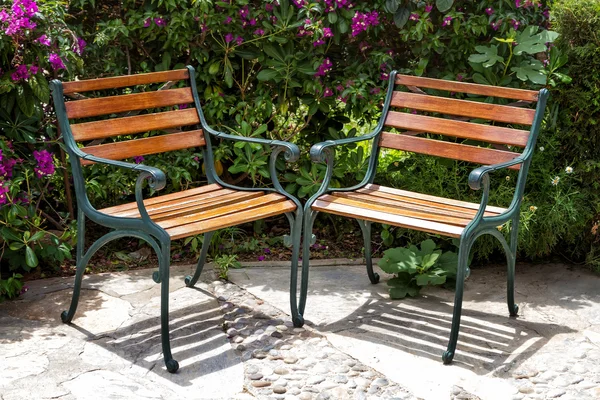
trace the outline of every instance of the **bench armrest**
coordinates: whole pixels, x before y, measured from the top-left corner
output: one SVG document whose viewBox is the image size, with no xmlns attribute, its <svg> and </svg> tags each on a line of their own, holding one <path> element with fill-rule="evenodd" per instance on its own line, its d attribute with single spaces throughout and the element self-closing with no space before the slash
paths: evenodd
<svg viewBox="0 0 600 400">
<path fill-rule="evenodd" d="M 512 160 L 501 163 L 486 166 L 482 166 L 477 168 L 470 173 L 468 180 L 469 186 L 474 190 L 480 190 L 485 176 L 486 176 L 491 172 L 510 167 L 511 166 L 524 163 L 527 159 L 522 155 Z"/>
</svg>

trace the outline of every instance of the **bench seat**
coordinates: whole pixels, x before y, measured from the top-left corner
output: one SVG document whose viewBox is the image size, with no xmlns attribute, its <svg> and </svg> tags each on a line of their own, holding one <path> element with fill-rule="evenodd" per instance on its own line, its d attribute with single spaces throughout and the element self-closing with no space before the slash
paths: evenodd
<svg viewBox="0 0 600 400">
<path fill-rule="evenodd" d="M 242 191 L 225 188 L 217 184 L 213 184 L 197 188 L 152 198 L 143 201 L 151 219 L 166 231 L 172 239 L 178 239 L 216 230 L 288 212 L 294 212 L 297 206 L 281 194 L 273 193 Z M 140 218 L 136 202 L 124 204 L 99 210 L 99 212 L 117 217 L 130 218 Z"/>
<path fill-rule="evenodd" d="M 315 211 L 322 211 L 343 216 L 348 216 L 365 220 L 419 230 L 458 238 L 475 216 L 481 204 L 479 204 L 444 198 L 372 184 L 367 184 L 364 188 L 347 192 L 334 192 L 320 196 L 312 206 Z M 485 216 L 493 216 L 503 214 L 507 209 L 487 205 Z"/>
</svg>

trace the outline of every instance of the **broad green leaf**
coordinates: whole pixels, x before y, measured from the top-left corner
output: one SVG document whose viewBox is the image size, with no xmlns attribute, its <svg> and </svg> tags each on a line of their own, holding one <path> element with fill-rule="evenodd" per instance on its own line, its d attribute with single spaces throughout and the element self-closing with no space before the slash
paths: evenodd
<svg viewBox="0 0 600 400">
<path fill-rule="evenodd" d="M 272 80 L 279 76 L 279 74 L 277 71 L 270 69 L 262 69 L 257 75 L 257 79 L 261 81 L 265 81 Z"/>
<path fill-rule="evenodd" d="M 455 277 L 457 272 L 458 262 L 458 255 L 453 252 L 447 251 L 442 254 L 438 259 L 437 268 L 441 269 L 445 271 L 445 275 L 451 277 Z"/>
<path fill-rule="evenodd" d="M 421 264 L 422 267 L 427 269 L 432 267 L 437 261 L 440 256 L 441 252 L 442 251 L 434 253 L 424 255 Z"/>
<path fill-rule="evenodd" d="M 425 286 L 430 284 L 433 285 L 440 285 L 446 282 L 446 276 L 442 275 L 441 276 L 434 273 L 428 273 L 424 274 L 421 274 L 416 276 L 416 284 L 419 286 Z"/>
<path fill-rule="evenodd" d="M 488 68 L 499 62 L 504 63 L 504 58 L 498 55 L 498 49 L 496 45 L 492 45 L 488 47 L 484 46 L 476 46 L 475 49 L 479 54 L 473 54 L 469 57 L 468 61 L 475 63 L 482 63 L 483 67 Z"/>
<path fill-rule="evenodd" d="M 543 66 L 541 62 L 537 60 L 526 60 L 522 61 L 518 67 L 512 67 L 511 70 L 516 73 L 518 78 L 523 81 L 527 81 L 528 80 L 536 84 L 542 85 L 546 83 L 546 75 L 542 72 Z"/>
<path fill-rule="evenodd" d="M 328 19 L 330 23 L 331 24 L 335 24 L 338 20 L 338 16 L 336 12 L 331 12 L 329 13 L 328 14 Z"/>
<path fill-rule="evenodd" d="M 418 295 L 419 291 L 419 287 L 415 287 L 405 283 L 405 282 L 399 283 L 393 286 L 389 289 L 390 298 L 395 299 L 401 299 L 409 296 L 413 297 Z"/>
<path fill-rule="evenodd" d="M 409 19 L 410 15 L 410 9 L 407 7 L 400 7 L 402 8 L 398 8 L 394 14 L 394 21 L 395 25 L 399 28 L 403 28 L 405 26 Z"/>
<path fill-rule="evenodd" d="M 430 239 L 427 239 L 420 244 L 420 248 L 421 254 L 418 255 L 423 255 L 433 253 L 436 247 L 436 245 L 434 241 Z"/>
<path fill-rule="evenodd" d="M 47 81 L 42 75 L 36 74 L 31 77 L 28 82 L 35 96 L 43 103 L 47 104 L 50 100 L 50 91 L 49 86 Z"/>
<path fill-rule="evenodd" d="M 385 5 L 386 11 L 389 13 L 395 13 L 398 8 L 399 4 L 398 5 L 398 0 L 386 0 Z"/>
<path fill-rule="evenodd" d="M 530 26 L 519 34 L 516 39 L 517 45 L 514 49 L 514 55 L 520 55 L 524 53 L 529 54 L 534 54 L 546 51 L 546 42 L 554 36 L 547 33 L 549 31 L 544 31 L 540 33 L 535 33 L 539 30 L 537 26 Z"/>
<path fill-rule="evenodd" d="M 35 110 L 35 102 L 33 94 L 31 88 L 27 85 L 21 85 L 17 87 L 17 103 L 21 111 L 28 117 L 32 116 Z"/>
<path fill-rule="evenodd" d="M 454 2 L 454 0 L 436 0 L 436 5 L 437 9 L 441 12 L 445 12 L 449 10 L 452 6 Z"/>
</svg>

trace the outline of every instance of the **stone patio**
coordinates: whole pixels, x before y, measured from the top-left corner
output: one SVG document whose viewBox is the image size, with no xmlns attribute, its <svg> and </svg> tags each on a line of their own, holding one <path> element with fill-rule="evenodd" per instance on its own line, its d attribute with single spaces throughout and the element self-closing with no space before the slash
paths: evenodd
<svg viewBox="0 0 600 400">
<path fill-rule="evenodd" d="M 505 272 L 503 267 L 475 268 L 466 284 L 463 316 L 457 354 L 451 367 L 440 362 L 450 328 L 454 292 L 439 288 L 425 288 L 420 298 L 389 301 L 386 284 L 370 285 L 364 266 L 348 260 L 330 260 L 312 268 L 304 329 L 294 329 L 289 321 L 289 269 L 279 263 L 230 271 L 231 283 L 216 282 L 209 272 L 197 289 L 184 288 L 183 279 L 193 266 L 173 266 L 171 284 L 171 330 L 173 353 L 182 368 L 174 376 L 166 372 L 161 355 L 159 327 L 159 286 L 151 280 L 151 269 L 86 276 L 79 308 L 72 325 L 61 324 L 58 314 L 69 304 L 73 278 L 57 278 L 28 282 L 29 291 L 17 301 L 0 303 L 0 399 L 117 399 L 174 398 L 235 399 L 258 398 L 299 399 L 351 398 L 494 399 L 600 399 L 600 277 L 583 269 L 560 264 L 517 266 L 516 299 L 520 305 L 520 317 L 509 319 L 505 299 Z"/>
</svg>

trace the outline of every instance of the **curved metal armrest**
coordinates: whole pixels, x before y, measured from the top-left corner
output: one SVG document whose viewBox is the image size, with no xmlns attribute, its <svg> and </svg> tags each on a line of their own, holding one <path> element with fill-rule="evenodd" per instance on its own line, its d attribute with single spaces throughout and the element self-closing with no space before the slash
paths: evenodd
<svg viewBox="0 0 600 400">
<path fill-rule="evenodd" d="M 522 155 L 512 160 L 502 163 L 486 166 L 482 166 L 477 168 L 470 173 L 468 180 L 469 186 L 474 190 L 480 190 L 485 177 L 491 172 L 510 167 L 511 166 L 523 163 L 526 161 L 526 158 Z"/>
<path fill-rule="evenodd" d="M 310 150 L 310 157 L 313 162 L 326 162 L 325 155 L 328 150 L 334 153 L 335 151 L 334 147 L 373 139 L 379 132 L 379 130 L 375 130 L 370 133 L 366 135 L 349 138 L 345 138 L 336 140 L 330 140 L 323 142 L 318 143 L 313 145 Z"/>
</svg>

